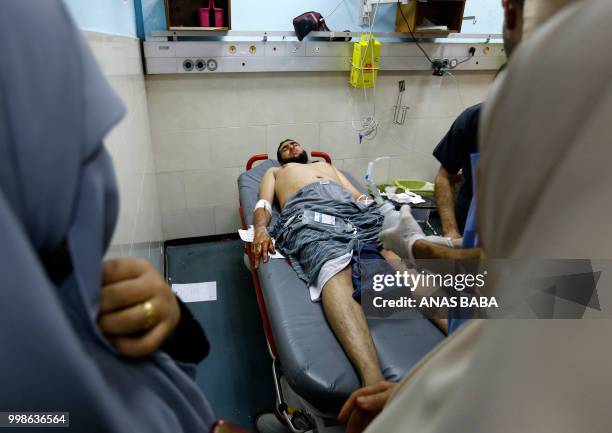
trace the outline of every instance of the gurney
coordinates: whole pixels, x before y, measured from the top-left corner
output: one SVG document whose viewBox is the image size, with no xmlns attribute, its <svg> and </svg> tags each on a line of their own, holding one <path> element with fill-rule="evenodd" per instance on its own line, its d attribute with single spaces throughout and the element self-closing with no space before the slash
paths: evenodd
<svg viewBox="0 0 612 433">
<path fill-rule="evenodd" d="M 308 289 L 285 259 L 271 259 L 267 264 L 261 263 L 258 270 L 254 270 L 251 244 L 245 244 L 245 253 L 252 276 L 272 364 L 276 398 L 275 410 L 287 423 L 294 432 L 315 431 L 334 431 L 335 417 L 348 396 L 360 386 L 358 375 L 329 326 L 320 303 L 313 303 L 310 299 Z M 409 320 L 368 320 L 384 376 L 387 380 L 397 381 L 424 356 L 445 337 L 427 318 L 420 316 Z M 268 159 L 268 155 L 255 155 L 248 161 L 245 172 L 240 175 L 238 180 L 241 224 L 245 230 L 253 223 L 253 210 L 258 199 L 259 185 L 268 168 L 278 165 L 277 161 Z M 324 152 L 312 152 L 312 158 L 322 158 L 331 163 L 331 158 Z M 355 186 L 363 191 L 363 186 L 348 173 L 344 173 Z M 279 216 L 279 207 L 274 205 L 271 226 Z"/>
</svg>

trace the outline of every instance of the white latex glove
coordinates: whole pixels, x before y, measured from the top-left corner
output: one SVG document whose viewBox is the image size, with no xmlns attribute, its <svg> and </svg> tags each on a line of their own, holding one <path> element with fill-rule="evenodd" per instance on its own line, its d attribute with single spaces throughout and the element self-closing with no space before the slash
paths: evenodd
<svg viewBox="0 0 612 433">
<path fill-rule="evenodd" d="M 415 242 L 426 237 L 422 229 L 412 215 L 409 205 L 403 205 L 400 210 L 400 218 L 398 224 L 381 232 L 380 237 L 384 248 L 393 251 L 401 257 L 413 264 L 415 263 L 412 249 Z"/>
<path fill-rule="evenodd" d="M 454 248 L 457 247 L 454 242 L 452 238 L 446 237 L 435 236 L 431 235 L 433 236 L 425 236 L 424 240 L 438 245 L 450 248 Z"/>
<path fill-rule="evenodd" d="M 399 222 L 400 218 L 400 212 L 395 210 L 395 206 L 390 202 L 386 201 L 379 208 L 380 213 L 384 218 L 382 226 L 381 231 L 383 231 L 396 226 Z"/>
<path fill-rule="evenodd" d="M 426 236 L 416 220 L 413 218 L 409 205 L 404 205 L 400 210 L 399 222 L 395 225 L 386 229 L 381 232 L 380 237 L 384 248 L 393 251 L 405 260 L 408 260 L 411 264 L 415 265 L 415 259 L 413 251 L 414 243 L 418 240 L 424 240 L 442 246 L 452 248 L 454 247 L 452 240 L 449 238 L 437 236 Z"/>
</svg>

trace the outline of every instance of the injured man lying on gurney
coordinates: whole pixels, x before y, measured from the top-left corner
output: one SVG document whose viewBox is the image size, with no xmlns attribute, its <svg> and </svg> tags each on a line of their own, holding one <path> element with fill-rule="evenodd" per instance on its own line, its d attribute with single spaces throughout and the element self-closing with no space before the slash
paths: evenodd
<svg viewBox="0 0 612 433">
<path fill-rule="evenodd" d="M 375 349 L 361 305 L 353 299 L 360 299 L 359 286 L 359 275 L 354 281 L 351 270 L 353 261 L 362 258 L 391 260 L 400 258 L 390 251 L 382 250 L 379 237 L 383 224 L 383 218 L 375 205 L 368 205 L 366 196 L 360 193 L 341 172 L 326 162 L 308 163 L 307 153 L 296 141 L 288 139 L 280 144 L 276 155 L 281 167 L 269 168 L 260 184 L 259 201 L 255 209 L 254 218 L 255 234 L 252 248 L 255 258 L 256 268 L 260 258 L 267 262 L 269 252 L 276 252 L 271 236 L 275 237 L 277 246 L 290 260 L 299 277 L 309 286 L 312 301 L 322 300 L 324 312 L 332 329 L 357 371 L 364 387 L 384 380 Z M 271 205 L 276 198 L 281 210 L 280 216 L 268 234 L 267 228 L 271 218 Z"/>
</svg>

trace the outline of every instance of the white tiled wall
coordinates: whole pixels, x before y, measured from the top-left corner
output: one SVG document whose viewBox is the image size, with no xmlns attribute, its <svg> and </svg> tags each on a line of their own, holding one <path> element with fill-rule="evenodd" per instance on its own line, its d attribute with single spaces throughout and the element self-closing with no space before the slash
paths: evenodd
<svg viewBox="0 0 612 433">
<path fill-rule="evenodd" d="M 168 239 L 234 232 L 239 227 L 237 179 L 250 155 L 265 152 L 274 157 L 279 142 L 286 138 L 295 138 L 308 150 L 322 150 L 330 153 L 336 165 L 361 179 L 369 161 L 379 156 L 393 155 L 399 157 L 389 165 L 393 177 L 433 179 L 439 165 L 430 154 L 463 108 L 483 101 L 493 77 L 493 72 L 470 72 L 456 75 L 456 81 L 451 77 L 435 77 L 428 73 L 385 73 L 380 76 L 375 92 L 351 89 L 347 83 L 347 73 L 326 73 L 181 75 L 147 76 L 146 83 L 164 237 Z M 361 119 L 374 99 L 376 103 L 376 116 L 380 125 L 377 136 L 360 144 L 352 122 Z M 397 100 L 399 79 L 406 81 L 403 103 L 409 107 L 404 126 L 392 124 L 393 107 Z M 366 96 L 370 104 L 364 104 Z"/>
<path fill-rule="evenodd" d="M 113 159 L 120 195 L 120 209 L 118 223 L 108 256 L 140 257 L 149 259 L 158 269 L 162 270 L 161 238 L 161 214 L 159 206 L 156 174 L 153 156 L 147 102 L 139 39 L 113 36 L 91 32 L 84 33 L 105 75 L 124 102 L 127 108 L 127 115 L 107 136 L 105 144 Z"/>
</svg>

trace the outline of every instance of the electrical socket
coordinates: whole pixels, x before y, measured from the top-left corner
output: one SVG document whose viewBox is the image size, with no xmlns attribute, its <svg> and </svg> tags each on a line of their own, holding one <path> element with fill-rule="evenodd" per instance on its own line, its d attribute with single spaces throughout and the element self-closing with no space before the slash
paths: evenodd
<svg viewBox="0 0 612 433">
<path fill-rule="evenodd" d="M 437 76 L 441 76 L 444 75 L 444 70 L 449 68 L 449 60 L 447 59 L 434 59 L 432 62 L 433 75 Z"/>
<path fill-rule="evenodd" d="M 432 62 L 432 66 L 434 69 L 437 68 L 448 68 L 450 63 L 449 59 L 434 59 Z"/>
</svg>

